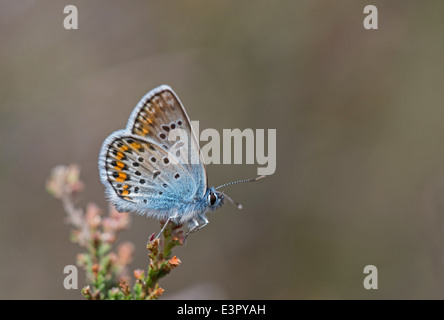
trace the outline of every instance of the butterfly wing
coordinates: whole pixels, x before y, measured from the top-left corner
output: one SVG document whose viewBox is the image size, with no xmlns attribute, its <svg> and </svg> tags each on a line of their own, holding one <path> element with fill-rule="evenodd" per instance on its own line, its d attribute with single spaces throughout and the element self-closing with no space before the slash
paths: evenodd
<svg viewBox="0 0 444 320">
<path fill-rule="evenodd" d="M 181 217 L 187 215 L 187 211 L 194 211 L 193 205 L 199 186 L 195 183 L 191 172 L 186 168 L 172 155 L 155 142 L 132 134 L 126 130 L 119 130 L 108 137 L 103 144 L 99 159 L 99 168 L 101 180 L 105 186 L 107 195 L 119 211 L 130 211 L 160 219 L 164 219 L 177 214 Z"/>
<path fill-rule="evenodd" d="M 184 167 L 188 170 L 197 186 L 197 196 L 203 197 L 207 188 L 207 177 L 203 159 L 198 142 L 193 130 L 188 116 L 182 104 L 177 96 L 171 88 L 165 84 L 152 90 L 145 95 L 134 109 L 128 121 L 126 129 L 132 134 L 143 137 L 156 143 L 166 150 L 170 150 L 173 146 L 175 142 L 168 139 L 168 135 L 176 129 L 181 129 L 187 136 L 187 161 L 182 161 Z"/>
</svg>

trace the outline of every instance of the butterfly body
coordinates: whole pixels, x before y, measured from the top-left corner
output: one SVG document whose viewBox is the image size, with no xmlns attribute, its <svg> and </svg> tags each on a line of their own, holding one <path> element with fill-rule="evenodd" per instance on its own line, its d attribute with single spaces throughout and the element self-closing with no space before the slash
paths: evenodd
<svg viewBox="0 0 444 320">
<path fill-rule="evenodd" d="M 99 157 L 99 171 L 101 180 L 106 190 L 106 195 L 120 212 L 132 212 L 161 220 L 171 219 L 177 223 L 188 223 L 193 229 L 207 224 L 206 213 L 222 206 L 224 202 L 224 194 L 207 185 L 207 176 L 199 145 L 192 129 L 190 121 L 183 106 L 177 96 L 169 86 L 163 85 L 151 91 L 144 96 L 130 115 L 126 128 L 112 133 L 103 143 Z M 176 132 L 183 133 L 184 141 L 170 139 L 170 135 Z"/>
</svg>

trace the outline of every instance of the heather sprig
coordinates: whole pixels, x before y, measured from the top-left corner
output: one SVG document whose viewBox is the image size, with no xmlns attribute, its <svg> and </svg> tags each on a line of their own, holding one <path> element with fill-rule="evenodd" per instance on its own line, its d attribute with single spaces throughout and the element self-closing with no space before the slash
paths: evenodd
<svg viewBox="0 0 444 320">
<path fill-rule="evenodd" d="M 87 285 L 82 290 L 83 297 L 93 300 L 113 299 L 118 300 L 151 300 L 156 299 L 165 291 L 159 285 L 158 281 L 181 263 L 180 259 L 172 255 L 172 250 L 175 246 L 184 244 L 183 232 L 179 229 L 182 227 L 171 222 L 166 226 L 160 240 L 151 238 L 147 246 L 150 261 L 147 270 L 136 269 L 133 273 L 134 283 L 132 290 L 130 284 L 131 280 L 128 270 L 128 265 L 133 261 L 134 245 L 130 242 L 125 242 L 118 244 L 118 236 L 121 231 L 128 228 L 130 221 L 130 214 L 117 212 L 113 206 L 109 208 L 107 215 L 103 215 L 102 210 L 94 203 L 88 204 L 85 211 L 75 205 L 75 200 L 83 189 L 84 185 L 79 179 L 80 169 L 76 164 L 68 166 L 57 166 L 51 172 L 46 184 L 47 191 L 56 198 L 60 200 L 67 215 L 66 222 L 71 225 L 71 240 L 83 248 L 84 252 L 78 254 L 76 260 L 77 265 L 85 270 Z"/>
</svg>

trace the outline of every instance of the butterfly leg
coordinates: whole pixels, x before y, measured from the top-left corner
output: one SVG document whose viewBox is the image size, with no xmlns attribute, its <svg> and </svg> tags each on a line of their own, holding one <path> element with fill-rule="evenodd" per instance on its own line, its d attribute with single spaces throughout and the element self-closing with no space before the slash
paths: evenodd
<svg viewBox="0 0 444 320">
<path fill-rule="evenodd" d="M 167 221 L 166 221 L 161 229 L 161 230 L 158 234 L 153 240 L 148 243 L 150 243 L 159 238 L 160 236 L 163 232 L 170 221 L 174 221 L 172 222 L 176 223 L 176 220 L 178 216 L 176 212 L 174 216 L 172 216 L 168 217 Z"/>
<path fill-rule="evenodd" d="M 203 228 L 204 227 L 209 223 L 208 219 L 203 215 L 200 216 L 197 217 L 204 222 L 202 224 L 201 223 L 200 225 L 196 218 L 195 220 L 194 217 L 190 222 L 191 225 L 192 223 L 192 227 L 189 228 L 189 230 L 185 236 L 184 240 L 185 239 L 186 239 L 190 233 L 196 232 Z"/>
<path fill-rule="evenodd" d="M 185 241 L 190 233 L 197 231 L 198 230 L 195 230 L 199 228 L 199 224 L 197 220 L 194 218 L 192 218 L 189 222 L 189 229 L 184 238 L 184 242 Z"/>
<path fill-rule="evenodd" d="M 206 226 L 209 222 L 207 218 L 203 215 L 199 216 L 199 217 L 203 222 L 198 228 L 197 230 L 193 231 L 194 232 L 199 230 Z"/>
</svg>

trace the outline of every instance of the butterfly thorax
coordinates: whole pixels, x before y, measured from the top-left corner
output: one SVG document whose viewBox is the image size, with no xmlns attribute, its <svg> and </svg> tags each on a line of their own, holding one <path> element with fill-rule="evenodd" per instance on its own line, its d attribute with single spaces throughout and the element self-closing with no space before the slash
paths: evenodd
<svg viewBox="0 0 444 320">
<path fill-rule="evenodd" d="M 222 192 L 215 191 L 214 187 L 210 187 L 212 188 L 208 188 L 204 196 L 197 198 L 193 201 L 187 205 L 187 208 L 178 208 L 178 212 L 180 212 L 183 214 L 179 214 L 179 220 L 183 223 L 196 218 L 203 216 L 210 211 L 214 211 L 220 207 L 224 205 L 224 197 Z"/>
</svg>

